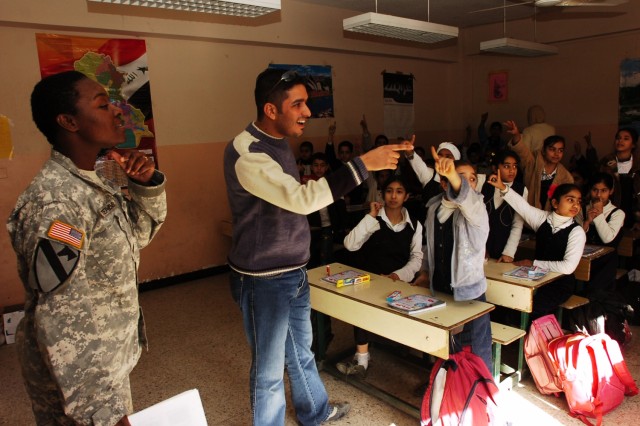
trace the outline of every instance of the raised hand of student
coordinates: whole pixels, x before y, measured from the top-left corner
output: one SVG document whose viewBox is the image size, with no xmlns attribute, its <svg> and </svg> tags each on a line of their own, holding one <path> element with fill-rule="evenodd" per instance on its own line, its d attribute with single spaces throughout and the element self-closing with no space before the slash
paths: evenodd
<svg viewBox="0 0 640 426">
<path fill-rule="evenodd" d="M 500 173 L 495 173 L 497 174 L 491 174 L 487 180 L 488 183 L 498 189 L 502 191 L 506 190 L 506 185 L 502 182 Z"/>
<path fill-rule="evenodd" d="M 513 145 L 517 144 L 521 139 L 521 135 L 519 131 L 518 127 L 515 121 L 511 120 L 508 120 L 504 122 L 504 123 L 506 130 L 507 133 L 512 135 Z"/>
<path fill-rule="evenodd" d="M 598 216 L 603 213 L 603 205 L 602 201 L 598 200 L 592 200 L 591 205 L 587 212 L 588 220 L 591 222 Z"/>
<path fill-rule="evenodd" d="M 402 142 L 406 147 L 407 148 L 405 151 L 405 156 L 409 158 L 413 158 L 414 152 L 415 134 L 411 140 L 406 140 Z"/>
<path fill-rule="evenodd" d="M 497 263 L 512 263 L 514 260 L 514 258 L 510 256 L 505 255 L 501 255 L 499 259 L 497 259 Z"/>
<path fill-rule="evenodd" d="M 365 115 L 363 114 L 362 118 L 360 122 L 360 125 L 364 134 L 368 133 L 368 127 Z"/>
<path fill-rule="evenodd" d="M 396 170 L 401 151 L 405 151 L 412 148 L 415 137 L 414 135 L 410 141 L 406 140 L 399 144 L 382 145 L 365 153 L 360 157 L 368 171 L 374 171 L 387 169 Z"/>
<path fill-rule="evenodd" d="M 436 173 L 443 177 L 447 178 L 449 184 L 454 192 L 458 192 L 461 186 L 461 177 L 457 172 L 455 168 L 454 160 L 449 158 L 444 157 L 440 157 L 437 153 L 435 147 L 431 146 L 431 150 L 432 156 L 434 160 L 434 169 Z"/>
<path fill-rule="evenodd" d="M 335 121 L 329 126 L 328 131 L 329 142 L 333 142 L 337 126 Z"/>
<path fill-rule="evenodd" d="M 135 150 L 128 150 L 123 155 L 115 151 L 111 151 L 108 153 L 108 157 L 116 161 L 127 175 L 130 178 L 136 182 L 144 184 L 149 182 L 153 175 L 155 170 L 155 164 L 153 160 L 145 155 L 143 152 Z"/>
<path fill-rule="evenodd" d="M 521 260 L 513 262 L 515 266 L 529 266 L 527 267 L 533 266 L 533 261 L 529 259 L 524 259 L 522 260 Z"/>
<path fill-rule="evenodd" d="M 588 148 L 591 148 L 592 146 L 592 138 L 591 131 L 588 131 L 588 132 L 584 137 L 586 143 Z"/>
<path fill-rule="evenodd" d="M 377 217 L 380 211 L 383 207 L 382 203 L 374 201 L 375 202 L 371 202 L 370 207 L 370 213 L 369 213 L 373 218 Z"/>
</svg>

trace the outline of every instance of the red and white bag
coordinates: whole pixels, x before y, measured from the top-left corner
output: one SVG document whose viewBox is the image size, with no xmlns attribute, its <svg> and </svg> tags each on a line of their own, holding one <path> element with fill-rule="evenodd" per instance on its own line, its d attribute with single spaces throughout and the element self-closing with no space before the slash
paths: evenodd
<svg viewBox="0 0 640 426">
<path fill-rule="evenodd" d="M 470 347 L 464 347 L 462 351 L 450 355 L 448 360 L 438 359 L 431 371 L 429 386 L 423 398 L 421 409 L 421 426 L 430 426 L 434 425 L 445 426 L 451 425 L 460 426 L 475 426 L 500 425 L 505 423 L 498 406 L 499 402 L 499 390 L 483 360 L 471 352 Z"/>
<path fill-rule="evenodd" d="M 595 418 L 598 426 L 602 425 L 602 416 L 617 407 L 623 400 L 625 395 L 632 396 L 638 394 L 638 389 L 626 365 L 617 342 L 604 333 L 591 336 L 581 333 L 558 337 L 549 343 L 549 350 L 560 375 L 571 416 L 578 418 L 588 425 L 593 425 L 586 417 Z"/>
<path fill-rule="evenodd" d="M 552 340 L 563 335 L 563 331 L 554 315 L 546 315 L 533 321 L 524 341 L 524 356 L 537 388 L 543 394 L 556 394 L 557 397 L 562 390 L 562 383 L 557 371 L 555 364 L 549 355 L 548 348 L 548 343 Z"/>
</svg>

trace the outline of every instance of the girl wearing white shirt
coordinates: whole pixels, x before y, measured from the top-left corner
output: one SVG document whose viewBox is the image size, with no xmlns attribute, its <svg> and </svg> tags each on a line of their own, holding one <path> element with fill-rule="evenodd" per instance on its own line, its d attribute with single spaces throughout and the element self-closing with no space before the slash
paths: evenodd
<svg viewBox="0 0 640 426">
<path fill-rule="evenodd" d="M 486 245 L 486 252 L 485 256 L 495 259 L 499 262 L 509 263 L 513 261 L 521 236 L 524 222 L 522 218 L 511 206 L 504 202 L 499 190 L 485 182 L 480 191 L 483 196 L 489 218 L 490 233 Z M 504 150 L 498 153 L 495 159 L 494 172 L 500 174 L 503 183 L 526 199 L 529 194 L 523 183 L 514 181 L 518 173 L 519 157 L 514 151 Z"/>
<path fill-rule="evenodd" d="M 498 174 L 489 177 L 489 183 L 499 189 L 505 201 L 509 203 L 522 217 L 532 230 L 536 231 L 536 241 L 535 260 L 524 259 L 513 263 L 518 266 L 536 266 L 558 273 L 565 274 L 565 276 L 538 289 L 534 296 L 531 316 L 532 320 L 556 311 L 558 306 L 564 302 L 573 294 L 575 287 L 575 278 L 573 274 L 581 258 L 586 240 L 585 232 L 574 220 L 581 210 L 582 195 L 578 187 L 574 184 L 562 184 L 550 190 L 549 198 L 553 211 L 549 212 L 531 206 L 525 199 L 505 185 Z"/>
<path fill-rule="evenodd" d="M 410 197 L 402 176 L 392 176 L 383 186 L 384 207 L 380 202 L 371 202 L 371 210 L 344 239 L 344 246 L 350 252 L 345 262 L 353 267 L 409 283 L 413 280 L 422 265 L 422 225 L 417 221 L 411 219 L 408 212 L 402 205 Z M 364 375 L 368 366 L 369 355 L 368 348 L 368 332 L 355 326 L 354 331 L 357 348 L 354 360 L 350 362 L 337 364 L 338 370 L 345 374 Z"/>
<path fill-rule="evenodd" d="M 590 201 L 576 218 L 577 222 L 581 224 L 586 234 L 588 244 L 601 245 L 606 245 L 616 249 L 623 234 L 621 230 L 624 224 L 625 218 L 625 212 L 617 207 L 609 200 L 614 191 L 614 177 L 607 173 L 597 173 L 593 178 L 590 184 Z M 604 290 L 611 290 L 615 287 L 616 271 L 618 260 L 617 252 L 615 251 L 592 260 L 590 279 L 585 288 L 587 294 L 593 294 L 597 291 Z"/>
</svg>

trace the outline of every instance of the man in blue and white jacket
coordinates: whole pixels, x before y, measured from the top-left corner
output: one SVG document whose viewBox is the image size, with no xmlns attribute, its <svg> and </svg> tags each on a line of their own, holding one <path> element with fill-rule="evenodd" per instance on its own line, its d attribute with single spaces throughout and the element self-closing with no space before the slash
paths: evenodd
<svg viewBox="0 0 640 426">
<path fill-rule="evenodd" d="M 254 93 L 258 117 L 225 148 L 224 170 L 230 207 L 233 215 L 233 239 L 228 261 L 232 270 L 230 280 L 232 295 L 242 311 L 246 335 L 252 350 L 252 364 L 250 374 L 250 394 L 254 425 L 283 425 L 285 417 L 284 372 L 285 365 L 290 379 L 292 396 L 298 422 L 304 425 L 315 425 L 340 419 L 350 408 L 348 403 L 329 404 L 326 391 L 317 371 L 311 349 L 310 294 L 305 265 L 309 259 L 310 233 L 306 215 L 329 205 L 366 180 L 369 170 L 396 169 L 399 155 L 397 151 L 406 149 L 408 145 L 387 145 L 356 158 L 327 177 L 301 185 L 293 153 L 286 138 L 301 136 L 310 113 L 306 103 L 308 98 L 303 79 L 295 72 L 268 68 L 258 76 Z"/>
</svg>

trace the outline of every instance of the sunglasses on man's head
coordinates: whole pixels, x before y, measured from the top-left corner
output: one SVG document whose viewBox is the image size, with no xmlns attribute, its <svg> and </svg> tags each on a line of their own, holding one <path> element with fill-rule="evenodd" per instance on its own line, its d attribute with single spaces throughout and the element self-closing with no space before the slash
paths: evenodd
<svg viewBox="0 0 640 426">
<path fill-rule="evenodd" d="M 291 69 L 283 73 L 281 77 L 273 86 L 267 93 L 267 98 L 276 88 L 280 83 L 284 81 L 284 82 L 288 83 L 298 78 L 300 76 L 299 75 L 296 70 Z"/>
</svg>

